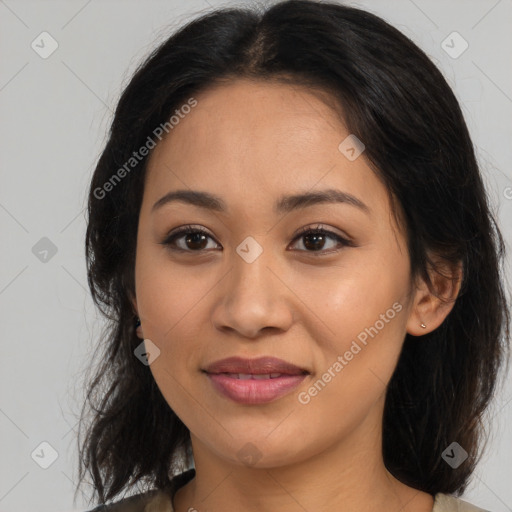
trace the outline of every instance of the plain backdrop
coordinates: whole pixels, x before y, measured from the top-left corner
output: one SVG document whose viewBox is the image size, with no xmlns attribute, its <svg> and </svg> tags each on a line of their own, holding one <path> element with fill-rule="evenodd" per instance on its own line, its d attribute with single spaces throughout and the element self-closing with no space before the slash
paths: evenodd
<svg viewBox="0 0 512 512">
<path fill-rule="evenodd" d="M 206 0 L 172 1 L 97 0 L 49 1 L 0 0 L 0 159 L 1 163 L 0 222 L 3 249 L 0 253 L 1 370 L 0 377 L 0 512 L 66 512 L 91 508 L 87 486 L 73 499 L 77 470 L 76 424 L 83 399 L 83 377 L 103 321 L 95 312 L 87 287 L 84 255 L 85 211 L 87 188 L 119 95 L 137 64 L 161 41 L 189 19 L 220 6 L 249 4 Z M 460 100 L 480 160 L 484 177 L 509 248 L 512 237 L 512 66 L 512 0 L 366 0 L 349 4 L 360 6 L 383 17 L 417 43 L 441 69 Z M 512 384 L 509 376 L 491 408 L 492 438 L 464 498 L 492 512 L 512 511 Z M 507 259 L 507 274 L 510 281 L 511 259 Z M 43 58 L 53 47 L 59 45 L 52 54 Z"/>
</svg>

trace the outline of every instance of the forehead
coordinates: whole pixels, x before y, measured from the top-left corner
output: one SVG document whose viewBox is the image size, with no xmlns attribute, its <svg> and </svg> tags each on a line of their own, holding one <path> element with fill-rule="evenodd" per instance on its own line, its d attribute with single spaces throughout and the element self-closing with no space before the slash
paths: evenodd
<svg viewBox="0 0 512 512">
<path fill-rule="evenodd" d="M 206 190 L 218 196 L 225 197 L 229 206 L 250 208 L 268 202 L 269 208 L 273 206 L 276 198 L 288 193 L 319 188 L 336 188 L 355 196 L 363 196 L 372 203 L 382 201 L 387 204 L 386 190 L 362 157 L 349 161 L 338 147 L 350 134 L 344 124 L 339 112 L 331 106 L 336 103 L 325 94 L 296 85 L 240 79 L 210 88 L 195 96 L 197 103 L 188 114 L 182 115 L 170 132 L 154 149 L 148 164 L 145 189 L 145 200 L 152 200 L 152 204 L 168 191 L 178 189 Z"/>
</svg>

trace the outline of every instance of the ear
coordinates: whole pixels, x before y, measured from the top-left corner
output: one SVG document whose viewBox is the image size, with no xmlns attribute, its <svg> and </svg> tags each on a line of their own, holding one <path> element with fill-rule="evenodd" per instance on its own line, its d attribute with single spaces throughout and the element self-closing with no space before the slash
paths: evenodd
<svg viewBox="0 0 512 512">
<path fill-rule="evenodd" d="M 414 296 L 413 305 L 408 319 L 406 332 L 414 336 L 420 336 L 432 332 L 440 326 L 453 308 L 461 287 L 463 272 L 463 266 L 462 261 L 454 264 L 438 259 L 433 265 L 428 265 L 428 272 L 431 282 L 431 289 L 423 277 L 418 276 Z M 422 328 L 421 324 L 427 326 Z"/>
<path fill-rule="evenodd" d="M 128 292 L 130 302 L 131 302 L 133 309 L 134 315 L 139 316 L 138 312 L 138 308 L 136 299 L 131 292 Z"/>
<path fill-rule="evenodd" d="M 134 313 L 134 316 L 140 317 L 138 310 L 136 298 L 133 296 L 131 292 L 129 292 L 129 299 L 132 305 Z M 136 328 L 136 334 L 138 338 L 143 339 L 144 339 L 144 337 L 142 329 L 142 325 L 138 325 Z"/>
</svg>

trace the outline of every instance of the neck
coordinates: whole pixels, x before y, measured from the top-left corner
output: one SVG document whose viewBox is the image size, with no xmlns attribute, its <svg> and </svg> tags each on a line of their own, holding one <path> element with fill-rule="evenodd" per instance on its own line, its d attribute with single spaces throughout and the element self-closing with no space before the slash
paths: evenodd
<svg viewBox="0 0 512 512">
<path fill-rule="evenodd" d="M 382 429 L 374 427 L 381 424 L 372 415 L 382 418 L 383 401 L 372 410 L 362 423 L 339 443 L 292 464 L 262 468 L 246 466 L 217 456 L 195 437 L 191 436 L 196 472 L 195 478 L 176 492 L 174 499 L 174 512 L 199 511 L 242 510 L 246 512 L 261 512 L 272 510 L 283 512 L 302 512 L 306 511 L 325 512 L 339 509 L 345 512 L 395 511 L 408 512 L 431 512 L 433 504 L 432 496 L 407 486 L 396 479 L 387 470 L 382 459 Z"/>
</svg>

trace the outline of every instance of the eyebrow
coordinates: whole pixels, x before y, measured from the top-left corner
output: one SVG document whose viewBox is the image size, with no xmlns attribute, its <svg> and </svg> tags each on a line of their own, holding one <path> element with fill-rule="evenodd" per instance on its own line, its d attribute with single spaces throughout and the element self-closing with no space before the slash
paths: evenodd
<svg viewBox="0 0 512 512">
<path fill-rule="evenodd" d="M 277 214 L 287 213 L 296 210 L 319 204 L 337 204 L 342 203 L 351 205 L 363 211 L 367 214 L 371 214 L 370 208 L 358 198 L 348 193 L 335 189 L 327 189 L 314 192 L 308 192 L 282 196 L 277 201 L 274 206 L 274 212 Z M 179 190 L 169 192 L 159 199 L 152 207 L 152 213 L 165 205 L 176 201 L 219 212 L 226 212 L 228 209 L 226 204 L 222 198 L 206 192 L 189 190 Z"/>
</svg>

